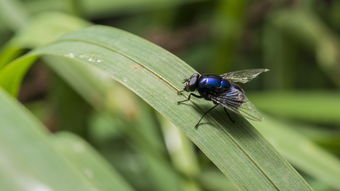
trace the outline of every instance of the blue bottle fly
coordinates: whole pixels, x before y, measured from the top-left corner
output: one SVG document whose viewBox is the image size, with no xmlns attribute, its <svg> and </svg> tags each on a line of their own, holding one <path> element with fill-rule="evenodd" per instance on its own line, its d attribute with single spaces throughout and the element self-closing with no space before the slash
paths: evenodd
<svg viewBox="0 0 340 191">
<path fill-rule="evenodd" d="M 237 83 L 246 83 L 255 78 L 261 73 L 269 71 L 268 69 L 252 69 L 248 70 L 244 70 L 226 73 L 221 75 L 207 74 L 202 74 L 195 73 L 189 78 L 184 80 L 185 86 L 183 90 L 179 92 L 180 94 L 184 91 L 188 92 L 192 92 L 197 91 L 199 95 L 192 93 L 190 93 L 187 99 L 178 102 L 178 104 L 185 102 L 190 100 L 192 96 L 199 98 L 203 98 L 207 100 L 212 101 L 215 105 L 205 112 L 203 114 L 195 126 L 197 128 L 204 116 L 219 105 L 223 107 L 228 116 L 232 122 L 234 122 L 231 118 L 227 110 L 231 111 L 238 114 L 241 114 L 248 119 L 259 121 L 262 120 L 261 114 L 257 111 L 255 107 L 247 98 L 243 90 Z"/>
</svg>

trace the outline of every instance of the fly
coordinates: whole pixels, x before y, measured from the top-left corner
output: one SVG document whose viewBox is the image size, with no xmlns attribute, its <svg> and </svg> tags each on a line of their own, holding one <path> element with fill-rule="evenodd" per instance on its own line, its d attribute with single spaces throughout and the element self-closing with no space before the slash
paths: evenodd
<svg viewBox="0 0 340 191">
<path fill-rule="evenodd" d="M 184 80 L 185 88 L 178 93 L 180 94 L 184 91 L 188 92 L 192 92 L 197 91 L 199 95 L 192 93 L 190 93 L 187 99 L 178 102 L 178 104 L 185 102 L 190 100 L 192 96 L 205 99 L 213 102 L 215 105 L 209 109 L 205 112 L 203 114 L 195 126 L 196 129 L 206 114 L 207 114 L 219 105 L 223 106 L 224 110 L 227 114 L 231 121 L 234 122 L 231 118 L 227 110 L 234 112 L 234 113 L 243 115 L 246 118 L 251 120 L 260 121 L 263 119 L 262 115 L 257 110 L 254 105 L 250 102 L 246 96 L 244 91 L 237 83 L 246 83 L 257 77 L 261 73 L 269 71 L 269 69 L 251 69 L 247 70 L 244 70 L 226 73 L 220 75 L 208 74 L 202 74 L 195 73 L 189 78 Z"/>
</svg>

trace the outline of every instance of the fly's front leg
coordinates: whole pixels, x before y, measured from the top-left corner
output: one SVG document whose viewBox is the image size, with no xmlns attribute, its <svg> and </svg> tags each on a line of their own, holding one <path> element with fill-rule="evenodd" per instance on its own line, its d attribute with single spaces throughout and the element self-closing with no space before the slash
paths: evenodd
<svg viewBox="0 0 340 191">
<path fill-rule="evenodd" d="M 182 89 L 184 90 L 177 91 L 177 95 L 182 95 L 182 93 L 186 90 Z"/>
<path fill-rule="evenodd" d="M 192 96 L 199 98 L 202 98 L 202 96 L 197 95 L 193 93 L 190 93 L 187 99 L 180 101 L 177 102 L 177 104 L 181 104 L 182 103 L 190 100 L 191 99 L 191 95 Z"/>
</svg>

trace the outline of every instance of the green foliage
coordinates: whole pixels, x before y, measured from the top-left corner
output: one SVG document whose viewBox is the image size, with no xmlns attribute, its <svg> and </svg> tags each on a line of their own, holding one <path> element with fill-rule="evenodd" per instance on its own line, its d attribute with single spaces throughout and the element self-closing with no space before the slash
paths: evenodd
<svg viewBox="0 0 340 191">
<path fill-rule="evenodd" d="M 189 191 L 214 190 L 309 190 L 313 189 L 326 191 L 340 190 L 339 180 L 340 176 L 339 101 L 338 97 L 339 77 L 339 21 L 340 3 L 336 1 L 269 1 L 249 2 L 245 1 L 153 0 L 81 0 L 0 0 L 0 124 L 1 137 L 0 184 L 4 190 L 42 189 L 53 190 L 181 190 Z M 196 71 L 191 66 L 203 72 L 223 73 L 232 70 L 264 67 L 272 70 L 243 87 L 259 110 L 266 113 L 264 122 L 249 123 L 240 116 L 232 115 L 237 123 L 231 123 L 221 108 L 209 114 L 198 129 L 192 128 L 199 118 L 212 104 L 204 100 L 193 99 L 189 104 L 176 105 L 177 101 L 186 98 L 176 92 L 183 88 L 182 80 Z M 148 41 L 158 44 L 181 58 L 186 62 Z M 141 38 L 124 31 L 143 36 Z M 96 25 L 89 27 L 92 23 L 110 26 Z"/>
<path fill-rule="evenodd" d="M 0 118 L 2 126 L 1 131 L 2 136 L 0 149 L 2 154 L 2 159 L 0 160 L 1 172 L 1 176 L 0 181 L 3 189 L 10 190 L 38 189 L 53 190 L 104 190 L 108 189 L 131 190 L 125 182 L 116 175 L 114 170 L 108 166 L 106 162 L 99 156 L 85 143 L 81 141 L 77 137 L 62 134 L 55 137 L 49 134 L 42 126 L 38 120 L 18 103 L 0 89 L 0 103 L 2 106 L 0 109 Z"/>
<path fill-rule="evenodd" d="M 205 128 L 192 128 L 201 114 L 200 109 L 196 106 L 204 103 L 203 101 L 197 102 L 192 106 L 179 106 L 175 103 L 182 97 L 177 95 L 182 85 L 177 79 L 181 79 L 195 72 L 180 60 L 159 48 L 130 34 L 104 27 L 92 27 L 81 31 L 64 36 L 58 41 L 31 53 L 32 58 L 36 55 L 51 55 L 47 57 L 49 65 L 86 99 L 96 106 L 105 109 L 108 92 L 104 96 L 99 94 L 108 90 L 103 88 L 98 92 L 92 90 L 103 86 L 91 85 L 99 82 L 87 67 L 82 66 L 96 67 L 102 72 L 94 72 L 98 77 L 105 75 L 121 83 L 133 91 L 163 115 L 172 121 L 176 126 L 181 128 L 192 141 L 230 178 L 241 187 L 248 189 L 290 189 L 309 190 L 309 188 L 290 165 L 276 153 L 268 143 L 246 122 L 239 118 L 240 122 L 236 124 L 232 124 L 223 119 L 224 113 L 219 112 L 212 120 L 213 124 L 207 124 Z M 18 64 L 10 65 L 4 69 L 10 70 Z M 243 135 L 252 139 L 242 139 Z M 286 176 L 285 181 L 281 179 L 282 175 Z M 275 169 L 280 166 L 280 171 Z M 227 150 L 223 148 L 231 148 Z"/>
</svg>

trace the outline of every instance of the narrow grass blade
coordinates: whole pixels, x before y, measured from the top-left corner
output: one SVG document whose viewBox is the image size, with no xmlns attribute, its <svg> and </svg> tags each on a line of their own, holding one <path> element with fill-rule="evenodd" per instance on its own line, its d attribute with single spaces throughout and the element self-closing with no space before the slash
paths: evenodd
<svg viewBox="0 0 340 191">
<path fill-rule="evenodd" d="M 260 109 L 269 113 L 281 116 L 284 116 L 296 119 L 309 121 L 319 123 L 340 123 L 340 94 L 335 92 L 288 92 L 281 91 L 277 92 L 271 92 L 253 93 L 250 97 L 257 106 Z"/>
<path fill-rule="evenodd" d="M 267 137 L 272 144 L 285 156 L 297 167 L 312 176 L 335 188 L 340 189 L 340 182 L 338 181 L 340 178 L 340 161 L 334 156 L 324 150 L 304 136 L 299 134 L 292 129 L 299 128 L 294 126 L 294 124 L 290 124 L 277 121 L 267 116 L 263 122 L 256 124 L 257 129 L 266 137 Z"/>
<path fill-rule="evenodd" d="M 50 42 L 56 39 L 62 35 L 68 32 L 74 31 L 89 25 L 89 23 L 81 19 L 66 14 L 55 12 L 49 12 L 40 14 L 35 17 L 31 18 L 30 22 L 27 22 L 27 26 L 17 31 L 17 33 L 7 44 L 0 52 L 0 69 L 7 64 L 12 60 L 18 56 L 24 49 L 29 48 L 35 48 L 41 46 Z"/>
<path fill-rule="evenodd" d="M 49 135 L 43 131 L 44 127 L 27 111 L 14 100 L 11 99 L 7 94 L 0 90 L 0 119 L 1 123 L 0 128 L 0 177 L 1 185 L 5 185 L 6 190 L 47 190 L 82 191 L 99 190 L 84 179 L 68 164 L 62 159 L 60 154 L 54 149 L 49 139 Z"/>
<path fill-rule="evenodd" d="M 37 60 L 38 56 L 25 56 L 20 58 L 13 61 L 9 67 L 4 67 L 4 68 L 0 70 L 0 87 L 4 88 L 5 90 L 13 96 L 17 95 L 23 79 L 25 74 L 26 74 L 30 67 L 32 66 L 33 62 Z"/>
<path fill-rule="evenodd" d="M 113 1 L 109 0 L 82 0 L 82 12 L 88 17 L 93 18 L 104 17 L 109 15 L 120 13 L 136 12 L 144 10 L 152 10 L 156 8 L 165 7 L 169 7 L 182 4 L 202 1 L 204 0 L 128 0 L 130 1 L 122 0 L 117 0 Z"/>
<path fill-rule="evenodd" d="M 5 18 L 2 20 L 7 23 L 5 24 L 10 27 L 13 31 L 17 31 L 17 30 L 22 28 L 26 26 L 27 24 L 28 19 L 28 15 L 26 12 L 26 11 L 23 6 L 19 0 L 0 0 L 0 17 L 1 17 Z"/>
<path fill-rule="evenodd" d="M 323 23 L 319 16 L 311 11 L 303 11 L 295 9 L 279 11 L 272 15 L 271 21 L 270 23 L 281 32 L 287 35 L 291 38 L 297 39 L 297 42 L 301 43 L 308 47 L 315 52 L 315 56 L 321 69 L 329 74 L 331 78 L 336 85 L 340 86 L 339 73 L 339 58 L 338 54 L 340 45 L 338 36 L 325 23 Z"/>
<path fill-rule="evenodd" d="M 130 191 L 134 190 L 122 179 L 119 174 L 117 174 L 110 164 L 109 164 L 92 148 L 84 141 L 80 138 L 72 134 L 68 133 L 59 133 L 53 137 L 53 143 L 55 147 L 59 151 L 63 154 L 64 158 L 86 178 L 88 182 L 93 182 L 99 190 L 109 190 Z"/>
</svg>

